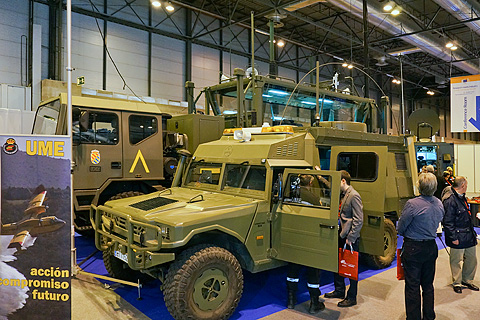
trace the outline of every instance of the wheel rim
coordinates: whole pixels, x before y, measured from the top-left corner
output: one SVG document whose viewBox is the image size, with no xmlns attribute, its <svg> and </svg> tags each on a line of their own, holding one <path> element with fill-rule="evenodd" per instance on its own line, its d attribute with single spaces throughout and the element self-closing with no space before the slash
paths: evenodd
<svg viewBox="0 0 480 320">
<path fill-rule="evenodd" d="M 201 310 L 205 311 L 217 309 L 227 297 L 229 284 L 226 276 L 222 270 L 215 268 L 207 269 L 197 278 L 194 285 L 193 300 Z"/>
<path fill-rule="evenodd" d="M 384 257 L 386 257 L 395 249 L 392 249 L 393 242 L 393 238 L 391 234 L 388 232 L 387 231 L 384 235 Z"/>
</svg>

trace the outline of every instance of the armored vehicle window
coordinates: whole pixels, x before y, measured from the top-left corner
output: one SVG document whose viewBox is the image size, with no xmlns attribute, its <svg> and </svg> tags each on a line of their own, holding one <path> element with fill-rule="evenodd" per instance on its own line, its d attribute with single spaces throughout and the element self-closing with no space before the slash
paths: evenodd
<svg viewBox="0 0 480 320">
<path fill-rule="evenodd" d="M 346 170 L 351 176 L 352 180 L 375 181 L 377 177 L 378 163 L 378 157 L 375 153 L 371 152 L 360 152 L 358 153 L 339 153 L 337 161 L 337 170 Z"/>
<path fill-rule="evenodd" d="M 318 149 L 320 161 L 320 166 L 322 170 L 328 170 L 331 168 L 330 167 L 331 147 L 327 147 L 320 146 Z"/>
<path fill-rule="evenodd" d="M 80 127 L 80 119 L 81 113 L 74 114 L 72 126 L 73 134 L 73 139 L 85 144 L 97 144 L 114 145 L 118 143 L 118 116 L 114 113 L 90 112 L 88 114 L 88 122 L 86 130 Z"/>
<path fill-rule="evenodd" d="M 136 144 L 150 136 L 155 134 L 158 132 L 158 128 L 157 119 L 154 117 L 149 116 L 145 116 L 131 115 L 129 118 L 129 138 L 131 144 Z"/>
<path fill-rule="evenodd" d="M 225 187 L 248 189 L 256 190 L 265 191 L 266 168 L 262 166 L 253 166 L 246 164 L 230 164 L 226 166 L 226 170 Z"/>
<path fill-rule="evenodd" d="M 56 132 L 57 123 L 59 115 L 60 102 L 58 99 L 48 104 L 39 107 L 35 117 L 35 121 L 32 134 L 45 134 L 54 135 Z"/>
<path fill-rule="evenodd" d="M 331 177 L 324 175 L 309 175 L 289 174 L 285 187 L 284 203 L 308 206 L 315 206 L 325 208 L 330 208 L 331 198 Z"/>
<path fill-rule="evenodd" d="M 197 161 L 199 162 L 194 162 L 190 165 L 188 173 L 185 182 L 186 185 L 195 186 L 202 184 L 218 185 L 220 179 L 221 173 L 222 164 L 218 163 L 208 163 L 201 161 Z"/>
</svg>

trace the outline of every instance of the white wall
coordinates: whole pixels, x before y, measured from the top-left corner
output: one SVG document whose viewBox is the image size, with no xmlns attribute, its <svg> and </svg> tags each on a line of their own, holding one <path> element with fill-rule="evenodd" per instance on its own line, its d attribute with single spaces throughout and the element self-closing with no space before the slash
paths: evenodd
<svg viewBox="0 0 480 320">
<path fill-rule="evenodd" d="M 466 177 L 468 181 L 467 194 L 469 196 L 475 195 L 478 196 L 480 195 L 480 144 L 455 144 L 454 148 L 455 154 L 455 171 L 457 176 L 462 176 Z"/>
</svg>

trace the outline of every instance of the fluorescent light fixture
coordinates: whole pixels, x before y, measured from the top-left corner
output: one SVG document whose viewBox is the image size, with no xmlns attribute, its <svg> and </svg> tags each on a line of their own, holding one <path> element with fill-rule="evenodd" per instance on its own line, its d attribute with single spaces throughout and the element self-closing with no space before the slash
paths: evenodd
<svg viewBox="0 0 480 320">
<path fill-rule="evenodd" d="M 459 48 L 455 45 L 454 45 L 449 49 L 453 50 L 453 51 L 458 49 Z"/>
<path fill-rule="evenodd" d="M 273 116 L 274 120 L 284 120 L 285 118 L 278 116 L 274 116 L 274 118 Z"/>
<path fill-rule="evenodd" d="M 283 96 L 289 95 L 289 93 L 281 90 L 273 89 L 269 89 L 268 92 L 274 95 L 278 95 Z"/>
<path fill-rule="evenodd" d="M 303 104 L 312 105 L 316 105 L 316 103 L 315 102 L 305 101 L 300 102 Z"/>
<path fill-rule="evenodd" d="M 400 9 L 401 8 L 397 7 L 395 8 L 391 11 L 391 13 L 394 17 L 395 16 L 399 14 L 400 14 Z"/>
<path fill-rule="evenodd" d="M 455 45 L 451 42 L 448 42 L 446 45 L 446 48 L 451 48 Z"/>
<path fill-rule="evenodd" d="M 167 4 L 165 8 L 167 11 L 172 12 L 175 10 L 175 9 L 171 2 L 167 2 Z"/>
<path fill-rule="evenodd" d="M 333 103 L 333 101 L 328 99 L 324 99 L 319 99 L 320 105 L 322 101 L 323 100 L 324 105 L 325 104 L 329 104 Z M 315 102 L 307 101 L 302 101 L 301 103 L 309 105 L 316 105 L 316 103 Z"/>
<path fill-rule="evenodd" d="M 225 110 L 224 109 L 223 114 L 236 114 L 237 112 L 238 111 L 230 110 Z"/>
<path fill-rule="evenodd" d="M 153 6 L 159 8 L 157 7 L 161 7 L 161 2 L 157 0 L 153 0 L 151 3 Z"/>
<path fill-rule="evenodd" d="M 280 39 L 277 43 L 277 46 L 282 47 L 286 46 L 285 45 L 285 42 L 284 41 Z"/>
<path fill-rule="evenodd" d="M 325 104 L 329 104 L 334 102 L 334 101 L 327 99 L 323 99 L 324 105 Z M 322 100 L 322 99 L 319 99 L 320 103 Z"/>
<path fill-rule="evenodd" d="M 274 97 L 272 95 L 264 94 L 261 95 L 264 97 L 269 98 Z"/>
<path fill-rule="evenodd" d="M 393 9 L 393 5 L 391 3 L 387 3 L 383 8 L 383 10 L 389 12 Z"/>
</svg>

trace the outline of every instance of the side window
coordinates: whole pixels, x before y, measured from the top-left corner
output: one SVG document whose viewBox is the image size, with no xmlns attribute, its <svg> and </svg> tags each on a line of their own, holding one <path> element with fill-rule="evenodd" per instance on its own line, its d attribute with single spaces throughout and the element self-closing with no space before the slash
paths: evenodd
<svg viewBox="0 0 480 320">
<path fill-rule="evenodd" d="M 325 208 L 330 208 L 331 198 L 331 176 L 308 174 L 304 175 L 298 174 L 289 174 L 285 187 L 284 200 L 284 204 L 293 204 L 305 206 L 313 206 Z"/>
<path fill-rule="evenodd" d="M 337 161 L 337 171 L 346 170 L 351 176 L 352 180 L 374 181 L 377 179 L 378 169 L 378 157 L 375 153 L 371 152 L 361 152 L 355 153 L 339 153 Z"/>
<path fill-rule="evenodd" d="M 131 144 L 136 144 L 140 142 L 148 137 L 153 135 L 158 132 L 158 126 L 157 119 L 151 116 L 147 116 L 131 115 L 129 118 L 129 139 Z"/>
<path fill-rule="evenodd" d="M 118 117 L 115 113 L 99 112 L 88 112 L 88 124 L 86 130 L 80 127 L 79 123 L 81 112 L 79 108 L 73 115 L 73 121 L 72 125 L 73 133 L 73 138 L 84 144 L 97 144 L 114 145 L 118 143 L 118 126 L 119 124 Z"/>
</svg>

